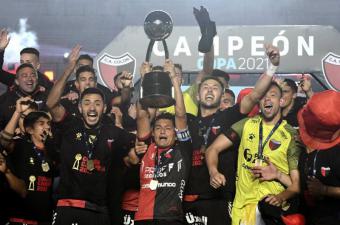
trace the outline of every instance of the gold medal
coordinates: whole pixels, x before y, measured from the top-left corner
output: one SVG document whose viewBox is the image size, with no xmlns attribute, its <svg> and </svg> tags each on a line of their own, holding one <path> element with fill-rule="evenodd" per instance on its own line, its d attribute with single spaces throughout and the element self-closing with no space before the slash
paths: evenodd
<svg viewBox="0 0 340 225">
<path fill-rule="evenodd" d="M 255 166 L 263 166 L 263 159 L 259 158 L 258 157 L 255 161 Z"/>
<path fill-rule="evenodd" d="M 32 175 L 32 176 L 29 177 L 29 181 L 30 181 L 28 190 L 33 191 L 35 190 L 35 184 L 34 184 L 36 180 L 36 177 Z"/>
<path fill-rule="evenodd" d="M 91 158 L 91 161 L 90 158 L 87 162 L 87 169 L 88 171 L 92 171 L 96 168 L 94 166 L 94 162 Z"/>
<path fill-rule="evenodd" d="M 41 165 L 43 172 L 48 172 L 50 169 L 49 164 L 47 162 L 43 162 Z"/>
<path fill-rule="evenodd" d="M 150 190 L 156 190 L 158 185 L 158 181 L 156 180 L 151 180 L 149 186 Z"/>
<path fill-rule="evenodd" d="M 74 163 L 72 169 L 77 170 L 79 170 L 80 160 L 82 159 L 82 155 L 80 154 L 76 154 Z"/>
</svg>

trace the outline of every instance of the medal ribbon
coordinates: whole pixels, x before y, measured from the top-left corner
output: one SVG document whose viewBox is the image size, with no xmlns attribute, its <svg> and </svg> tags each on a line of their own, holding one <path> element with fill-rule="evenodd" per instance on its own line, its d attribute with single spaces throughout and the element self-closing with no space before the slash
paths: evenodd
<svg viewBox="0 0 340 225">
<path fill-rule="evenodd" d="M 259 138 L 258 155 L 258 159 L 263 159 L 263 149 L 269 140 L 270 138 L 280 125 L 282 121 L 282 119 L 280 119 L 275 125 L 270 132 L 267 137 L 263 144 L 262 142 L 263 140 L 263 124 L 262 120 L 261 120 L 259 128 Z"/>
<path fill-rule="evenodd" d="M 93 156 L 94 152 L 94 150 L 96 146 L 98 139 L 98 138 L 100 134 L 100 128 L 98 128 L 98 133 L 96 134 L 96 138 L 90 142 L 90 135 L 88 135 L 88 134 L 84 129 L 83 134 L 85 141 L 85 142 L 87 149 L 88 158 L 91 160 Z"/>
<path fill-rule="evenodd" d="M 33 144 L 34 145 L 33 149 L 36 154 L 43 164 L 44 163 L 46 162 L 45 157 L 45 155 L 43 151 L 39 151 L 35 145 Z"/>
</svg>

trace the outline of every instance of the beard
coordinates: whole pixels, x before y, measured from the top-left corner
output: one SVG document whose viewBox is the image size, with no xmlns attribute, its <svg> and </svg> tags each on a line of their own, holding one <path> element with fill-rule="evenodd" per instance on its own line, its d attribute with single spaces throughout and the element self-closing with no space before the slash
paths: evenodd
<svg viewBox="0 0 340 225">
<path fill-rule="evenodd" d="M 220 104 L 220 101 L 217 101 L 211 104 L 206 104 L 205 102 L 201 102 L 201 100 L 199 103 L 202 108 L 207 109 L 214 109 L 219 108 Z"/>
</svg>

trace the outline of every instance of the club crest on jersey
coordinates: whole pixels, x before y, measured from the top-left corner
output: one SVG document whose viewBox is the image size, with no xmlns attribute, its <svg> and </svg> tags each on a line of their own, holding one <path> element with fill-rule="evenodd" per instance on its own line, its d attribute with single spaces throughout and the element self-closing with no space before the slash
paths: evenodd
<svg viewBox="0 0 340 225">
<path fill-rule="evenodd" d="M 331 170 L 330 167 L 321 167 L 321 173 L 323 177 L 324 177 L 328 176 Z"/>
<path fill-rule="evenodd" d="M 127 71 L 131 73 L 132 74 L 134 74 L 136 65 L 136 59 L 129 53 L 127 52 L 119 56 L 112 56 L 107 53 L 105 53 L 99 58 L 97 62 L 99 71 L 98 72 L 98 76 L 104 85 L 111 89 L 115 90 L 116 88 L 114 84 L 114 78 L 116 74 L 121 72 L 123 71 Z"/>
<path fill-rule="evenodd" d="M 218 134 L 220 130 L 220 126 L 214 126 L 211 128 L 211 132 L 215 135 L 217 135 Z"/>
<path fill-rule="evenodd" d="M 271 139 L 269 143 L 269 148 L 273 151 L 277 149 L 281 146 L 281 142 L 274 139 Z"/>
<path fill-rule="evenodd" d="M 322 68 L 324 76 L 325 77 L 327 82 L 334 90 L 339 91 L 340 91 L 340 56 L 335 54 L 331 52 L 329 52 L 322 60 Z"/>
</svg>

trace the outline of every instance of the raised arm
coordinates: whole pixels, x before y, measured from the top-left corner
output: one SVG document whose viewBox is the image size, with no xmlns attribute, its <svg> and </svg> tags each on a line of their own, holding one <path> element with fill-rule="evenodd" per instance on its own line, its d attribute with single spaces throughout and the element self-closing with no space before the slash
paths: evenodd
<svg viewBox="0 0 340 225">
<path fill-rule="evenodd" d="M 143 106 L 139 103 L 141 102 L 137 102 L 137 118 L 136 116 L 137 124 L 137 137 L 140 139 L 142 139 L 146 137 L 151 134 L 150 116 L 147 110 L 148 109 L 143 108 Z"/>
<path fill-rule="evenodd" d="M 176 76 L 175 69 L 173 62 L 170 60 L 166 60 L 164 67 L 164 71 L 169 73 L 170 78 L 174 89 L 175 101 L 176 101 L 175 106 L 175 124 L 177 129 L 179 130 L 183 130 L 187 129 L 187 124 L 186 111 L 184 103 L 183 96 L 180 85 L 181 85 L 181 81 L 180 81 L 178 76 Z"/>
<path fill-rule="evenodd" d="M 121 77 L 118 79 L 120 79 L 122 84 L 121 97 L 121 105 L 126 104 L 130 104 L 131 97 L 132 91 L 131 84 L 132 86 L 133 75 L 130 73 L 126 71 L 123 71 Z"/>
<path fill-rule="evenodd" d="M 15 76 L 15 74 L 12 74 L 2 69 L 4 61 L 4 52 L 10 41 L 10 38 L 7 30 L 3 28 L 3 29 L 0 30 L 0 82 L 8 86 L 10 86 L 14 84 Z"/>
<path fill-rule="evenodd" d="M 313 95 L 312 85 L 311 80 L 311 76 L 309 75 L 302 74 L 302 76 L 300 80 L 299 84 L 302 90 L 305 92 L 307 99 L 310 99 Z"/>
<path fill-rule="evenodd" d="M 222 185 L 224 186 L 226 184 L 226 180 L 223 174 L 219 173 L 218 169 L 218 157 L 219 153 L 227 149 L 233 145 L 233 144 L 230 139 L 225 136 L 224 134 L 220 134 L 215 140 L 207 149 L 205 153 L 206 161 L 208 167 L 210 178 L 210 185 L 217 189 L 218 188 Z"/>
<path fill-rule="evenodd" d="M 214 60 L 214 52 L 213 39 L 216 34 L 216 23 L 210 20 L 210 16 L 207 10 L 202 5 L 200 9 L 198 9 L 194 8 L 194 15 L 197 22 L 200 28 L 201 34 L 201 40 L 200 40 L 198 49 L 203 53 L 204 53 L 203 65 L 203 69 L 201 70 L 196 78 L 196 83 L 199 84 L 204 76 L 212 75 Z"/>
<path fill-rule="evenodd" d="M 61 121 L 65 114 L 65 108 L 60 104 L 60 100 L 67 81 L 73 72 L 74 69 L 78 58 L 81 47 L 80 45 L 76 45 L 72 50 L 69 57 L 69 63 L 65 70 L 63 74 L 53 87 L 48 96 L 46 104 L 51 114 L 54 121 L 56 122 Z"/>
<path fill-rule="evenodd" d="M 214 47 L 212 46 L 209 52 L 208 52 L 204 54 L 203 65 L 203 69 L 200 71 L 199 71 L 198 75 L 195 80 L 196 84 L 199 84 L 204 77 L 207 76 L 211 75 L 213 70 L 214 58 Z"/>
<path fill-rule="evenodd" d="M 29 108 L 29 104 L 33 101 L 28 95 L 27 97 L 23 97 L 19 98 L 16 102 L 16 109 L 12 116 L 10 120 L 7 124 L 5 128 L 0 134 L 0 141 L 1 145 L 5 147 L 8 152 L 9 150 L 9 152 L 13 150 L 13 141 L 12 139 L 15 133 L 15 129 L 17 128 L 20 117 L 22 117 L 24 112 Z"/>
<path fill-rule="evenodd" d="M 242 100 L 240 104 L 240 112 L 243 114 L 248 114 L 259 101 L 266 92 L 269 87 L 272 80 L 273 76 L 277 69 L 279 65 L 280 61 L 280 57 L 279 50 L 278 48 L 273 46 L 274 45 L 267 44 L 266 46 L 265 44 L 266 52 L 266 53 L 270 61 L 270 64 L 266 72 L 262 74 L 256 83 L 254 88 L 251 93 L 245 96 Z"/>
</svg>

